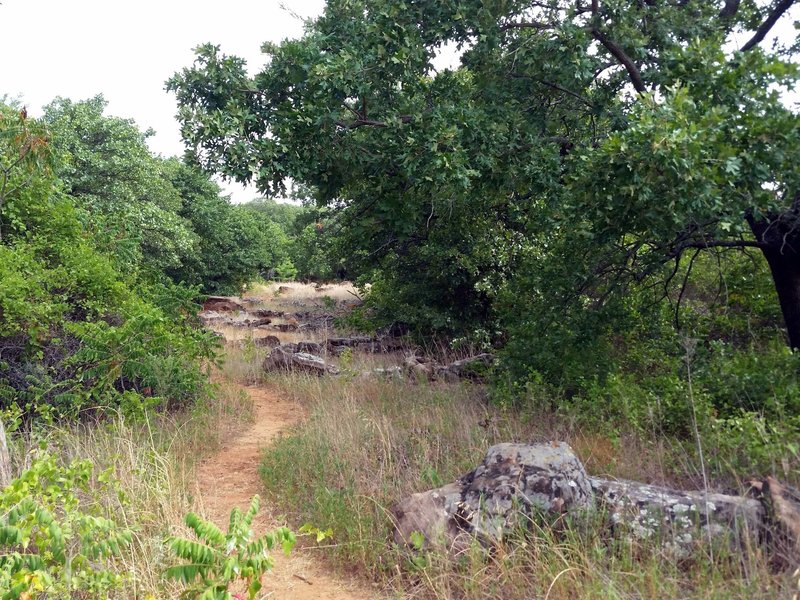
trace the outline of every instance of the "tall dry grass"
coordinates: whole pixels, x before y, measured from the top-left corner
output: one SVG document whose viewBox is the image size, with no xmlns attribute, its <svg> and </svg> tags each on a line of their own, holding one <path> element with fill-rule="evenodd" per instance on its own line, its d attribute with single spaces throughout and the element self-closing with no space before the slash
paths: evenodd
<svg viewBox="0 0 800 600">
<path fill-rule="evenodd" d="M 237 389 L 224 384 L 218 384 L 215 397 L 201 400 L 189 411 L 175 414 L 128 419 L 121 414 L 111 415 L 101 420 L 69 426 L 39 427 L 27 435 L 14 437 L 12 452 L 17 472 L 26 467 L 34 448 L 47 450 L 66 463 L 78 459 L 90 459 L 94 465 L 96 476 L 108 469 L 115 481 L 111 487 L 93 481 L 95 494 L 86 500 L 100 505 L 108 518 L 133 531 L 133 541 L 115 562 L 116 568 L 127 575 L 124 586 L 114 597 L 172 599 L 180 595 L 182 586 L 162 579 L 163 570 L 174 562 L 164 542 L 170 535 L 187 534 L 182 520 L 188 511 L 203 512 L 194 495 L 195 485 L 194 469 L 198 460 L 218 447 L 220 440 L 252 415 L 252 402 Z"/>
<path fill-rule="evenodd" d="M 297 524 L 309 522 L 320 528 L 333 528 L 334 538 L 321 551 L 342 569 L 357 572 L 376 581 L 398 597 L 447 599 L 616 598 L 774 598 L 789 592 L 789 576 L 771 573 L 764 557 L 756 550 L 739 554 L 699 549 L 691 559 L 678 560 L 661 546 L 646 541 L 611 537 L 602 520 L 558 531 L 535 522 L 489 553 L 478 546 L 454 559 L 436 553 L 411 555 L 391 545 L 392 506 L 407 494 L 440 486 L 475 468 L 491 444 L 508 441 L 535 442 L 557 439 L 569 442 L 591 472 L 671 483 L 694 474 L 683 474 L 681 465 L 692 461 L 684 450 L 665 441 L 661 445 L 631 436 L 612 439 L 600 432 L 580 428 L 564 416 L 549 413 L 527 414 L 492 406 L 481 386 L 420 384 L 369 377 L 315 378 L 294 374 L 271 377 L 270 386 L 306 405 L 311 418 L 264 453 L 261 472 L 272 499 Z"/>
</svg>

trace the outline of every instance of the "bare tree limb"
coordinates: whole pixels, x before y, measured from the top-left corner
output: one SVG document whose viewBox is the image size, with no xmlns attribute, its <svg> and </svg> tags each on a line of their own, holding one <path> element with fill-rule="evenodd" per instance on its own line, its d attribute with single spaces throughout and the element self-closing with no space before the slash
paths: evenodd
<svg viewBox="0 0 800 600">
<path fill-rule="evenodd" d="M 795 0 L 781 0 L 774 8 L 762 24 L 758 28 L 753 36 L 740 50 L 742 53 L 750 50 L 761 42 L 780 18 L 795 2 Z"/>
<path fill-rule="evenodd" d="M 621 47 L 611 40 L 596 27 L 592 27 L 591 32 L 594 38 L 600 42 L 626 69 L 634 87 L 639 93 L 644 93 L 646 88 L 639 69 L 630 57 L 624 51 Z"/>
<path fill-rule="evenodd" d="M 669 253 L 670 259 L 679 255 L 685 250 L 690 249 L 730 248 L 763 248 L 765 244 L 755 240 L 746 240 L 742 239 L 734 240 L 713 240 L 689 240 L 681 242 L 674 246 Z"/>
</svg>

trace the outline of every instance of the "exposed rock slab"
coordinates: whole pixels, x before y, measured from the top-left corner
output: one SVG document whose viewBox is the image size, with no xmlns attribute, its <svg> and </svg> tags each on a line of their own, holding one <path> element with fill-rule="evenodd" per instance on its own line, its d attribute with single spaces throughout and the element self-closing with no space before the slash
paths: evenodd
<svg viewBox="0 0 800 600">
<path fill-rule="evenodd" d="M 497 544 L 510 530 L 527 524 L 534 515 L 588 514 L 590 510 L 607 518 L 613 534 L 660 541 L 677 556 L 685 556 L 700 542 L 712 537 L 736 545 L 768 543 L 775 563 L 783 566 L 800 564 L 800 492 L 769 478 L 751 484 L 758 497 L 740 496 L 700 491 L 683 491 L 636 482 L 589 477 L 569 446 L 563 443 L 534 444 L 501 444 L 491 447 L 481 465 L 456 481 L 440 488 L 415 494 L 401 501 L 395 508 L 396 526 L 394 537 L 397 543 L 415 546 L 413 533 L 423 534 L 426 544 L 457 552 L 476 539 L 486 545 Z"/>
<path fill-rule="evenodd" d="M 296 352 L 294 347 L 277 346 L 270 353 L 262 364 L 262 368 L 266 371 L 303 371 L 319 375 L 332 374 L 339 374 L 339 369 L 333 365 L 329 365 L 321 357 L 305 352 Z"/>
<path fill-rule="evenodd" d="M 756 535 L 764 522 L 764 512 L 762 504 L 757 500 L 751 498 L 699 491 L 683 491 L 626 480 L 609 480 L 592 477 L 590 483 L 600 506 L 606 510 L 613 526 L 621 526 L 632 535 L 641 539 L 669 536 L 673 541 L 686 545 L 692 544 L 700 536 L 707 539 L 708 535 L 715 536 L 728 533 Z"/>
<path fill-rule="evenodd" d="M 238 311 L 244 311 L 245 309 L 239 298 L 224 296 L 209 296 L 203 303 L 203 311 L 229 312 Z"/>
</svg>

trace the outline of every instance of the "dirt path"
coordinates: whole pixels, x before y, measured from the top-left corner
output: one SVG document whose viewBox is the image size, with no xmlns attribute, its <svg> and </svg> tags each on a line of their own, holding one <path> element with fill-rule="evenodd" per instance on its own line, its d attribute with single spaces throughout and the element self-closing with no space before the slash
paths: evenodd
<svg viewBox="0 0 800 600">
<path fill-rule="evenodd" d="M 260 451 L 279 433 L 297 423 L 303 416 L 302 408 L 268 390 L 252 387 L 241 387 L 254 400 L 254 422 L 223 446 L 221 450 L 199 463 L 197 484 L 205 514 L 221 527 L 226 528 L 231 509 L 236 506 L 245 510 L 254 494 L 263 496 L 263 487 L 258 474 Z M 337 579 L 326 573 L 315 561 L 314 551 L 298 548 L 287 558 L 280 552 L 275 553 L 276 567 L 265 578 L 261 598 L 298 600 L 326 599 L 333 600 L 368 600 L 379 597 L 377 593 L 367 591 L 351 582 Z M 269 507 L 263 504 L 253 528 L 258 535 L 279 524 L 269 512 Z"/>
</svg>

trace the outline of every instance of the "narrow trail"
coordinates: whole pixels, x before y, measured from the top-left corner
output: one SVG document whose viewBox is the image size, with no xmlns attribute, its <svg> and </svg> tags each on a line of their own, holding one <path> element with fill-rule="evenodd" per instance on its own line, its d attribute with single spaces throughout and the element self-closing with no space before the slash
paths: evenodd
<svg viewBox="0 0 800 600">
<path fill-rule="evenodd" d="M 219 451 L 201 461 L 197 471 L 197 486 L 205 515 L 222 528 L 226 529 L 230 511 L 236 506 L 245 510 L 254 494 L 263 495 L 263 487 L 258 472 L 260 453 L 279 433 L 298 423 L 304 416 L 302 407 L 264 388 L 238 386 L 254 400 L 254 422 L 225 443 Z M 380 596 L 375 592 L 369 592 L 361 585 L 335 578 L 324 570 L 312 552 L 297 546 L 288 558 L 280 551 L 274 552 L 275 568 L 265 576 L 261 597 L 266 598 L 297 600 L 327 599 L 332 600 L 370 600 Z M 263 502 L 254 524 L 255 533 L 260 534 L 280 524 L 275 519 L 275 515 L 269 513 L 270 507 Z"/>
</svg>

